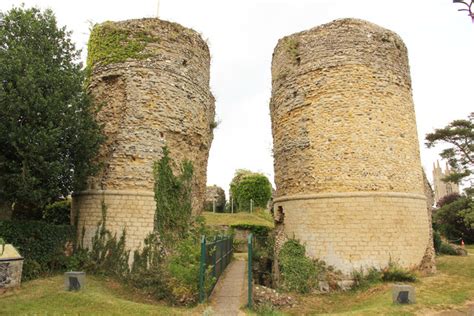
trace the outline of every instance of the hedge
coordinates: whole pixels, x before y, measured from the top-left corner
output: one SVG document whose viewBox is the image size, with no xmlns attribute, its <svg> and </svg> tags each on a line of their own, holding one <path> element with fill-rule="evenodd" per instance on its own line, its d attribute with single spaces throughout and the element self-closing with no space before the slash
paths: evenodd
<svg viewBox="0 0 474 316">
<path fill-rule="evenodd" d="M 67 225 L 54 225 L 39 221 L 0 221 L 0 237 L 4 239 L 6 243 L 13 244 L 24 258 L 23 272 L 22 279 L 27 280 L 33 279 L 45 274 L 60 270 L 65 267 L 66 261 L 65 247 L 68 241 L 74 241 L 75 237 L 75 227 Z"/>
</svg>

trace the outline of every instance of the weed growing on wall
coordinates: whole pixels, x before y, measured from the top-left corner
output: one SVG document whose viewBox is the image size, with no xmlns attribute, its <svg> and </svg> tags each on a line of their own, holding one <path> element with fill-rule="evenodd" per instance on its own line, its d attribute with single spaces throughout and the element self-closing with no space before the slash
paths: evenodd
<svg viewBox="0 0 474 316">
<path fill-rule="evenodd" d="M 163 147 L 163 156 L 154 166 L 155 187 L 154 188 L 156 207 L 154 226 L 154 230 L 158 232 L 163 242 L 173 241 L 185 238 L 188 231 L 192 213 L 191 194 L 193 171 L 193 167 L 191 162 L 185 160 L 181 165 L 179 176 L 174 176 L 171 164 L 172 164 L 167 147 Z"/>
</svg>

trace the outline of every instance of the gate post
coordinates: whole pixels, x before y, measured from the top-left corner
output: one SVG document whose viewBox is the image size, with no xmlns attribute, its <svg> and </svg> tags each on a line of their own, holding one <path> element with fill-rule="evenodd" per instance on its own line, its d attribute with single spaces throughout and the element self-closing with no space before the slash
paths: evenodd
<svg viewBox="0 0 474 316">
<path fill-rule="evenodd" d="M 251 232 L 248 237 L 248 308 L 251 309 L 253 304 L 252 303 L 252 254 L 253 256 L 252 241 L 253 235 Z"/>
<path fill-rule="evenodd" d="M 199 286 L 199 296 L 201 304 L 205 300 L 206 296 L 206 292 L 204 288 L 206 267 L 206 241 L 205 236 L 201 236 L 201 246 L 200 265 Z"/>
</svg>

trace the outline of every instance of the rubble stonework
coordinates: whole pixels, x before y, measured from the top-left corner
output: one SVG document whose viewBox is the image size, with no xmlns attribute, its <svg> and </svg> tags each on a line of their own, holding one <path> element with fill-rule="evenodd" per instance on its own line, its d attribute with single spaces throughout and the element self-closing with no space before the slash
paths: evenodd
<svg viewBox="0 0 474 316">
<path fill-rule="evenodd" d="M 270 104 L 272 124 L 275 178 L 277 193 L 274 201 L 275 209 L 281 207 L 285 215 L 284 229 L 287 236 L 295 237 L 305 244 L 308 255 L 323 260 L 348 275 L 354 269 L 386 266 L 391 260 L 406 268 L 419 266 L 429 242 L 429 220 L 427 215 L 411 85 L 406 46 L 397 34 L 365 21 L 353 19 L 342 19 L 280 39 L 274 51 L 272 63 L 272 96 Z"/>
<path fill-rule="evenodd" d="M 104 200 L 107 207 L 107 228 L 120 234 L 124 226 L 127 231 L 127 248 L 137 248 L 152 229 L 155 209 L 154 193 L 153 163 L 162 157 L 162 148 L 166 145 L 175 164 L 174 170 L 178 171 L 182 160 L 187 159 L 193 163 L 194 171 L 192 193 L 194 214 L 201 213 L 204 204 L 206 189 L 206 172 L 209 152 L 213 136 L 215 108 L 214 99 L 209 88 L 210 53 L 206 43 L 197 32 L 174 23 L 152 18 L 116 22 L 107 22 L 98 26 L 102 31 L 94 33 L 94 43 L 100 43 L 102 49 L 115 49 L 106 45 L 120 36 L 123 54 L 128 52 L 124 48 L 136 50 L 130 56 L 118 62 L 103 52 L 98 53 L 89 46 L 89 56 L 92 66 L 88 91 L 101 107 L 97 115 L 98 121 L 103 124 L 107 138 L 98 158 L 103 165 L 101 172 L 90 180 L 90 189 L 75 195 L 73 201 L 73 213 L 77 215 L 79 234 L 84 225 L 86 229 L 86 242 L 92 237 L 101 217 L 101 201 Z M 142 45 L 141 51 L 136 51 Z"/>
</svg>

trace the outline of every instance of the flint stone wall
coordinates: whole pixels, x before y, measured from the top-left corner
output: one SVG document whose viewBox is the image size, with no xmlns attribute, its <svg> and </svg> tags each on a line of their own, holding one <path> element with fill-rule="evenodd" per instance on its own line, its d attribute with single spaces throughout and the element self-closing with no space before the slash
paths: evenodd
<svg viewBox="0 0 474 316">
<path fill-rule="evenodd" d="M 182 161 L 186 159 L 192 161 L 194 169 L 192 205 L 194 214 L 201 213 L 204 204 L 208 155 L 213 137 L 213 126 L 215 112 L 214 99 L 209 89 L 210 56 L 208 46 L 198 33 L 177 24 L 157 19 L 139 19 L 112 23 L 114 27 L 129 32 L 131 38 L 147 35 L 147 42 L 140 58 L 129 58 L 122 62 L 105 64 L 99 62 L 93 66 L 88 89 L 93 98 L 102 106 L 96 118 L 103 124 L 107 138 L 98 158 L 104 167 L 97 177 L 90 179 L 90 188 L 73 196 L 73 215 L 77 215 L 79 233 L 86 227 L 86 242 L 92 236 L 101 217 L 101 200 L 105 200 L 108 213 L 108 228 L 120 234 L 123 228 L 127 228 L 127 248 L 136 248 L 153 228 L 155 205 L 153 198 L 153 163 L 162 157 L 162 148 L 166 145 L 175 164 L 174 169 L 176 173 Z"/>
<path fill-rule="evenodd" d="M 429 223 L 426 208 L 408 61 L 406 47 L 397 34 L 365 21 L 353 19 L 342 19 L 280 39 L 274 51 L 272 65 L 272 96 L 270 104 L 274 145 L 274 164 L 277 193 L 274 201 L 275 209 L 281 206 L 285 215 L 285 231 L 288 237 L 295 236 L 305 244 L 309 255 L 323 260 L 348 274 L 354 269 L 386 266 L 390 258 L 404 267 L 419 266 L 429 242 Z"/>
</svg>

